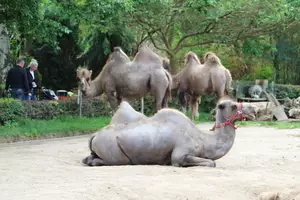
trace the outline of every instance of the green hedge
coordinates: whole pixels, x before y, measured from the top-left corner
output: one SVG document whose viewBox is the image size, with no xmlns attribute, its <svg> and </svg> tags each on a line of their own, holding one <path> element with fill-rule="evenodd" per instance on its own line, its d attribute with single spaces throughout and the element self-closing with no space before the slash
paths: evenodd
<svg viewBox="0 0 300 200">
<path fill-rule="evenodd" d="M 279 84 L 275 84 L 274 87 L 274 91 L 276 95 L 276 98 L 281 99 L 288 97 L 291 98 L 291 99 L 300 97 L 300 86 L 294 85 L 287 85 Z"/>
<path fill-rule="evenodd" d="M 13 99 L 9 98 L 1 98 L 0 101 L 0 122 L 3 126 L 5 124 L 17 122 L 19 118 L 23 116 L 25 113 L 24 107 L 22 103 L 18 100 Z"/>
<path fill-rule="evenodd" d="M 41 101 L 25 101 L 21 102 L 17 100 L 9 98 L 0 99 L 0 120 L 1 124 L 4 124 L 13 122 L 17 122 L 20 117 L 25 117 L 31 119 L 51 119 L 66 115 L 70 115 L 72 116 L 79 115 L 79 106 L 76 99 L 71 99 L 63 101 L 51 101 L 47 100 Z M 88 99 L 84 99 L 82 103 L 82 116 L 88 117 L 111 116 L 112 114 L 112 110 L 108 101 L 106 97 L 102 96 L 101 98 Z M 209 112 L 213 109 L 215 100 L 215 96 L 206 96 L 202 98 L 202 102 L 199 108 L 200 112 Z M 148 116 L 152 116 L 155 112 L 155 107 L 154 100 L 152 96 L 149 95 L 144 98 L 144 113 Z M 135 109 L 139 111 L 141 110 L 141 100 L 134 100 L 129 102 L 133 107 Z M 169 107 L 173 108 L 180 109 L 177 97 L 173 97 L 171 102 L 169 102 Z"/>
</svg>

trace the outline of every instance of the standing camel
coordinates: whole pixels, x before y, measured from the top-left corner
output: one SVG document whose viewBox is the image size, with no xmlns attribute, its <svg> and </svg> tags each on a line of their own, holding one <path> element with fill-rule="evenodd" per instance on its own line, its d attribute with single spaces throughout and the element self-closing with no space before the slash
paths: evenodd
<svg viewBox="0 0 300 200">
<path fill-rule="evenodd" d="M 203 66 L 195 53 L 190 51 L 186 54 L 184 67 L 179 78 L 179 98 L 184 114 L 186 111 L 185 106 L 187 105 L 186 94 L 188 94 L 190 102 L 191 110 L 191 117 L 194 121 L 194 117 L 198 110 L 198 104 L 201 103 L 201 96 L 207 94 L 216 93 L 218 99 L 225 95 L 230 89 L 231 82 L 232 80 L 230 72 L 222 65 L 220 60 L 215 54 L 211 52 L 207 52 L 204 57 L 204 62 Z"/>
<path fill-rule="evenodd" d="M 107 62 L 98 76 L 92 81 L 91 78 L 92 71 L 90 71 L 86 68 L 77 68 L 77 76 L 82 84 L 82 91 L 84 95 L 92 97 L 98 96 L 105 92 L 109 102 L 114 112 L 115 112 L 123 98 L 128 100 L 139 99 L 150 93 L 154 94 L 156 105 L 156 111 L 168 106 L 168 101 L 171 94 L 172 79 L 170 74 L 162 67 L 162 61 L 159 56 L 152 51 L 148 47 L 144 46 L 139 49 L 132 62 L 129 58 L 122 50 L 120 47 L 115 47 Z"/>
</svg>

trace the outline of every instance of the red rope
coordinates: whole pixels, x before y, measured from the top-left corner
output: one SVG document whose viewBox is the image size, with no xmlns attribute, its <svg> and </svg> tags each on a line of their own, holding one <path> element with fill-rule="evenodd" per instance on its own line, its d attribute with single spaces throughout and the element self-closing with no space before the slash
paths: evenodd
<svg viewBox="0 0 300 200">
<path fill-rule="evenodd" d="M 239 128 L 237 127 L 232 124 L 232 120 L 236 118 L 236 117 L 240 117 L 241 119 L 245 120 L 245 118 L 242 113 L 242 108 L 243 106 L 241 102 L 239 105 L 239 108 L 237 112 L 232 116 L 228 118 L 225 122 L 215 126 L 215 128 L 219 128 L 224 126 L 229 125 L 235 129 Z"/>
</svg>

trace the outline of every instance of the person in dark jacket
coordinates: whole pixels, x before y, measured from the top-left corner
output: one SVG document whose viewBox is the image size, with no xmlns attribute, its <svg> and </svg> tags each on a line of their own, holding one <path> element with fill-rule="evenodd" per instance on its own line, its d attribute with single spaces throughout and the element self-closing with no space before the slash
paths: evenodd
<svg viewBox="0 0 300 200">
<path fill-rule="evenodd" d="M 28 81 L 30 93 L 31 93 L 31 96 L 25 95 L 27 100 L 36 100 L 36 97 L 37 89 L 40 88 L 40 84 L 37 71 L 38 63 L 35 59 L 32 59 L 30 63 L 28 68 L 26 69 Z"/>
<path fill-rule="evenodd" d="M 25 62 L 23 58 L 19 58 L 16 62 L 16 66 L 15 66 L 8 71 L 8 74 L 6 80 L 6 84 L 5 88 L 6 92 L 9 88 L 12 96 L 12 98 L 20 99 L 22 102 L 25 98 L 25 94 L 31 95 L 30 90 L 29 92 L 29 87 L 26 70 L 25 71 L 24 66 Z"/>
</svg>

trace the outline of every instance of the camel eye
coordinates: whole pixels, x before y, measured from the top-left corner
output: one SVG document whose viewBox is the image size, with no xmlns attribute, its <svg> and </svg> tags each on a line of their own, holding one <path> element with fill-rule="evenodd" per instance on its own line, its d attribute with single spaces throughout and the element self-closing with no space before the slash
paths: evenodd
<svg viewBox="0 0 300 200">
<path fill-rule="evenodd" d="M 232 110 L 236 110 L 237 109 L 237 105 L 232 105 L 231 108 L 232 106 Z"/>
<path fill-rule="evenodd" d="M 225 108 L 225 105 L 223 104 L 219 104 L 218 107 L 221 111 L 222 110 Z"/>
</svg>

